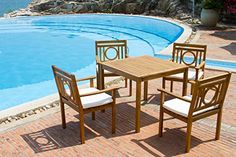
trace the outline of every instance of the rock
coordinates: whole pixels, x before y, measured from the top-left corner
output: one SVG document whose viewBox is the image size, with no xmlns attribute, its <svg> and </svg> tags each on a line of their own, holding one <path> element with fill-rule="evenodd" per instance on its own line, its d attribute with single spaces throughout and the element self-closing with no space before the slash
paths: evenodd
<svg viewBox="0 0 236 157">
<path fill-rule="evenodd" d="M 155 10 L 156 9 L 158 5 L 158 1 L 157 0 L 153 0 L 149 1 L 145 0 L 144 2 L 143 0 L 143 3 L 141 7 L 144 7 L 145 5 L 145 11 L 150 10 Z"/>
<path fill-rule="evenodd" d="M 177 14 L 182 14 L 184 11 L 180 9 L 181 10 L 177 10 Z"/>
<path fill-rule="evenodd" d="M 150 11 L 146 11 L 142 14 L 145 15 L 149 15 L 150 13 Z"/>
<path fill-rule="evenodd" d="M 37 114 L 41 112 L 39 109 L 36 109 L 34 112 Z"/>
<path fill-rule="evenodd" d="M 176 17 L 182 20 L 185 20 L 189 18 L 189 16 L 182 16 L 182 14 L 188 13 L 185 8 L 187 8 L 181 2 L 181 0 L 32 0 L 32 1 L 27 8 L 11 12 L 11 13 L 4 15 L 5 17 L 24 16 L 31 16 L 56 14 L 77 13 L 94 13 L 98 12 L 111 13 L 138 14 L 160 16 L 171 16 Z"/>
<path fill-rule="evenodd" d="M 66 9 L 68 11 L 72 11 L 74 6 L 76 3 L 74 2 L 67 2 L 69 3 L 65 3 L 64 6 L 63 4 L 61 8 Z"/>
<path fill-rule="evenodd" d="M 55 107 L 59 105 L 59 103 L 52 103 L 52 107 Z"/>
<path fill-rule="evenodd" d="M 11 122 L 13 119 L 13 117 L 9 117 L 8 116 L 7 121 Z"/>
<path fill-rule="evenodd" d="M 112 8 L 111 6 L 111 11 L 114 13 L 125 13 L 126 11 L 126 3 L 128 2 L 124 1 L 122 1 L 116 4 L 113 4 Z"/>
<path fill-rule="evenodd" d="M 54 14 L 58 14 L 61 10 L 61 8 L 59 7 L 54 7 L 56 8 L 52 8 L 48 10 L 50 12 Z"/>
<path fill-rule="evenodd" d="M 47 108 L 45 109 L 50 109 L 51 107 L 49 104 L 45 106 Z"/>
<path fill-rule="evenodd" d="M 93 12 L 98 12 L 99 10 L 99 5 L 97 3 L 94 3 L 90 4 L 90 5 L 89 9 Z"/>
<path fill-rule="evenodd" d="M 46 0 L 42 1 L 34 2 L 32 6 L 32 3 L 30 6 L 32 10 L 39 11 L 43 11 L 48 10 L 50 9 L 58 6 L 58 2 L 57 4 L 58 1 L 52 0 Z M 62 0 L 61 2 L 63 2 Z"/>
<path fill-rule="evenodd" d="M 84 5 L 76 5 L 74 9 L 75 14 L 76 13 L 79 13 L 83 11 L 84 9 Z"/>
<path fill-rule="evenodd" d="M 3 122 L 6 124 L 10 123 L 10 121 L 6 120 Z"/>
<path fill-rule="evenodd" d="M 25 114 L 28 115 L 29 115 L 29 116 L 34 114 L 36 113 L 32 110 L 31 110 L 27 113 Z"/>
<path fill-rule="evenodd" d="M 131 14 L 134 13 L 132 14 L 138 13 L 138 4 L 136 3 L 127 3 L 125 9 L 126 9 L 125 13 L 130 14 Z"/>
<path fill-rule="evenodd" d="M 44 110 L 44 111 L 48 109 L 44 106 L 44 107 L 41 108 Z"/>
<path fill-rule="evenodd" d="M 22 114 L 18 116 L 22 118 L 23 118 L 27 117 L 26 113 L 22 113 Z"/>
<path fill-rule="evenodd" d="M 181 14 L 180 14 L 178 18 L 181 20 L 191 19 L 190 18 L 192 17 L 190 15 L 183 13 Z"/>
</svg>

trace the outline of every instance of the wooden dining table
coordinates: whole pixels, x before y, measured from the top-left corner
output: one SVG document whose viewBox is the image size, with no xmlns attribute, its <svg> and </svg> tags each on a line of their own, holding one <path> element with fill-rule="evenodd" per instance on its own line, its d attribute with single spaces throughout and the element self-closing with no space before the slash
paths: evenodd
<svg viewBox="0 0 236 157">
<path fill-rule="evenodd" d="M 104 70 L 106 70 L 124 77 L 136 82 L 136 133 L 140 132 L 140 122 L 141 100 L 141 83 L 144 82 L 144 100 L 147 100 L 148 96 L 148 81 L 151 80 L 179 73 L 183 73 L 184 76 L 182 95 L 186 95 L 187 91 L 188 66 L 181 64 L 176 63 L 149 56 L 141 56 L 137 57 L 131 57 L 121 60 L 116 60 L 104 62 L 99 62 L 98 65 L 98 76 L 97 80 L 98 82 L 97 84 L 99 89 L 104 89 Z"/>
</svg>

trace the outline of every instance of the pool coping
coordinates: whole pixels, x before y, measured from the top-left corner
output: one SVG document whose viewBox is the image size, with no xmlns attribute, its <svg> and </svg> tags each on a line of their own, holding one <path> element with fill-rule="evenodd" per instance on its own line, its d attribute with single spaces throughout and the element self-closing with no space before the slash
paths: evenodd
<svg viewBox="0 0 236 157">
<path fill-rule="evenodd" d="M 59 96 L 58 93 L 54 93 L 47 96 L 42 97 L 31 101 L 14 106 L 4 110 L 0 111 L 0 120 L 3 119 L 8 118 L 6 117 L 14 116 L 18 114 L 33 110 L 37 108 L 49 105 L 54 103 L 59 100 Z M 89 85 L 87 82 L 86 84 L 80 85 L 81 90 L 83 88 L 89 87 Z"/>
<path fill-rule="evenodd" d="M 55 93 L 50 95 L 21 104 L 18 105 L 4 110 L 0 111 L 0 120 L 8 117 L 12 116 L 29 111 L 33 110 L 40 107 L 45 106 L 49 104 L 55 103 L 59 98 L 57 93 Z M 191 27 L 184 24 L 179 21 L 176 20 L 171 18 L 167 18 L 156 16 L 135 15 L 125 14 L 111 14 L 114 15 L 118 15 L 133 16 L 149 18 L 158 19 L 172 23 L 177 25 L 183 28 L 184 30 L 182 34 L 180 36 L 175 42 L 186 42 L 191 35 L 192 34 L 192 30 Z M 159 52 L 157 53 L 162 53 L 168 50 L 172 47 L 173 43 L 166 48 Z M 88 86 L 88 84 L 85 84 L 79 87 L 84 88 Z M 95 13 L 96 14 L 104 14 L 108 15 L 110 14 L 102 13 Z M 48 16 L 61 16 L 59 15 L 45 15 Z M 94 14 L 94 13 L 90 13 L 90 14 Z M 14 17 L 12 18 L 16 18 L 18 17 Z"/>
<path fill-rule="evenodd" d="M 59 100 L 59 96 L 57 92 L 52 94 L 51 94 L 47 96 L 42 97 L 31 101 L 14 106 L 4 110 L 0 111 L 0 123 L 1 121 L 1 120 L 5 120 L 9 117 L 13 117 L 22 113 L 27 113 L 36 109 L 47 106 L 53 104 L 56 104 Z M 116 77 L 112 77 L 106 78 L 106 86 L 110 86 L 111 84 L 115 84 L 115 81 L 118 80 L 118 82 L 124 79 L 121 78 L 123 77 L 117 76 L 119 77 L 114 76 Z M 86 84 L 79 85 L 79 87 L 80 89 L 87 88 L 91 85 L 88 83 L 84 83 Z M 93 83 L 96 84 L 96 81 Z M 51 106 L 49 109 L 52 108 Z M 55 108 L 56 105 L 54 105 Z"/>
</svg>

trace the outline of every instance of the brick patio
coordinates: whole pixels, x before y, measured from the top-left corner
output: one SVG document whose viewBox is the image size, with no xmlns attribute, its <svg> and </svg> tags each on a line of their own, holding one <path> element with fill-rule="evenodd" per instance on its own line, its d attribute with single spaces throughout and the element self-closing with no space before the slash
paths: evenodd
<svg viewBox="0 0 236 157">
<path fill-rule="evenodd" d="M 83 145 L 80 144 L 79 131 L 79 126 L 78 113 L 70 109 L 66 109 L 67 124 L 67 128 L 62 130 L 59 108 L 54 108 L 34 116 L 21 120 L 22 122 L 17 121 L 12 123 L 13 128 L 0 133 L 0 155 L 5 157 L 20 156 L 26 157 L 31 156 L 41 156 L 45 157 L 50 156 L 66 156 L 70 157 L 77 156 L 125 156 L 180 156 L 184 155 L 188 156 L 236 156 L 236 108 L 235 104 L 236 92 L 236 75 L 233 74 L 226 100 L 224 106 L 222 130 L 221 135 L 221 139 L 217 141 L 214 140 L 215 126 L 215 116 L 193 123 L 192 142 L 190 153 L 184 154 L 186 125 L 182 122 L 165 115 L 164 130 L 164 134 L 162 138 L 158 137 L 159 99 L 159 92 L 156 91 L 156 87 L 160 87 L 161 80 L 155 80 L 150 82 L 149 87 L 149 97 L 148 102 L 142 105 L 141 120 L 141 133 L 134 133 L 135 123 L 135 109 L 134 96 L 130 97 L 127 96 L 128 92 L 125 88 L 120 89 L 117 94 L 118 97 L 117 102 L 117 125 L 116 134 L 111 135 L 111 111 L 107 109 L 105 113 L 97 112 L 95 121 L 92 122 L 91 115 L 86 115 L 85 122 L 86 126 L 85 133 L 87 142 Z M 207 75 L 214 75 L 221 72 L 207 70 Z M 180 86 L 176 84 L 176 92 Z"/>
<path fill-rule="evenodd" d="M 197 28 L 198 30 L 196 35 L 192 42 L 194 43 L 201 44 L 207 44 L 208 48 L 207 49 L 207 58 L 225 60 L 236 61 L 236 27 L 234 26 L 217 25 L 219 26 L 215 28 L 209 28 L 201 26 L 200 26 Z"/>
</svg>

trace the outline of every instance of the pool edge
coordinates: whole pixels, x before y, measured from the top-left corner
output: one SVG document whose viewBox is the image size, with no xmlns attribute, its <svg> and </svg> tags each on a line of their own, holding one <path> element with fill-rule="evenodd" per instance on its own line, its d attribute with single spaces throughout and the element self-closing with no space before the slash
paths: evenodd
<svg viewBox="0 0 236 157">
<path fill-rule="evenodd" d="M 25 103 L 19 104 L 15 106 L 5 109 L 0 111 L 0 119 L 1 119 L 12 116 L 29 111 L 55 102 L 56 101 L 58 101 L 58 94 L 54 93 L 47 96 L 36 99 Z M 152 16 L 139 15 L 125 14 L 118 14 L 96 13 L 85 13 L 88 14 L 99 14 L 119 16 L 122 15 L 128 16 L 139 17 L 149 18 L 162 20 L 176 25 L 183 28 L 184 29 L 183 32 L 178 38 L 175 42 L 177 41 L 179 42 L 183 42 L 187 40 L 191 34 L 192 33 L 192 29 L 189 26 L 182 24 L 171 18 L 166 17 Z M 10 17 L 13 18 L 20 18 L 29 17 L 27 16 L 19 16 L 15 17 Z M 1 17 L 0 19 L 9 19 L 11 18 Z M 173 47 L 171 43 L 167 48 L 163 49 L 165 50 L 169 47 Z M 48 16 L 61 16 L 59 15 L 45 15 Z M 79 15 L 77 14 L 68 14 L 71 15 Z M 39 17 L 37 16 L 31 16 L 34 17 Z M 65 15 L 67 14 L 62 14 Z"/>
</svg>

